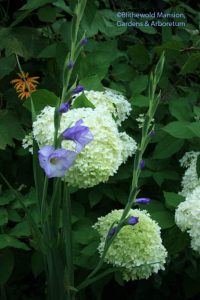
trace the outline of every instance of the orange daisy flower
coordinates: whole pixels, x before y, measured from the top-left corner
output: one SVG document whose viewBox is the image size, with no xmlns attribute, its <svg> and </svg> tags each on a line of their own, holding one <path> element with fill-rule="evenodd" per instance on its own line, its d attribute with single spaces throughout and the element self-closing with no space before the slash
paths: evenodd
<svg viewBox="0 0 200 300">
<path fill-rule="evenodd" d="M 22 100 L 23 98 L 27 99 L 30 95 L 32 92 L 36 91 L 36 87 L 39 82 L 36 80 L 40 78 L 37 76 L 33 77 L 29 77 L 29 73 L 21 72 L 22 73 L 18 73 L 19 78 L 13 80 L 9 83 L 14 84 L 14 89 L 15 87 L 17 94 L 18 92 L 18 97 Z"/>
</svg>

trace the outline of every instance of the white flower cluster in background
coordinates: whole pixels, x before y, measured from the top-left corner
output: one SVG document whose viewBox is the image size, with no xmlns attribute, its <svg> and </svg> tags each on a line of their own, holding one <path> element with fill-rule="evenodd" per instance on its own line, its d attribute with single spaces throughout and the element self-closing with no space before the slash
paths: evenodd
<svg viewBox="0 0 200 300">
<path fill-rule="evenodd" d="M 30 133 L 26 135 L 22 141 L 22 146 L 25 150 L 27 147 L 29 151 L 32 155 L 33 153 L 33 134 L 31 131 Z"/>
<path fill-rule="evenodd" d="M 164 265 L 166 261 L 167 253 L 166 249 L 162 244 L 160 233 L 160 228 L 156 222 L 152 220 L 148 212 L 137 209 L 131 209 L 129 213 L 129 217 L 133 216 L 139 218 L 139 222 L 134 225 L 124 225 L 113 241 L 106 255 L 105 260 L 106 262 L 111 264 L 118 268 L 122 273 L 123 279 L 127 281 L 130 280 L 142 279 L 150 277 L 152 273 L 156 273 L 160 270 L 164 270 Z M 107 235 L 110 228 L 113 224 L 117 224 L 122 216 L 123 210 L 113 210 L 112 212 L 103 217 L 98 218 L 98 221 L 92 226 L 97 230 L 100 235 L 100 243 L 98 248 L 100 255 L 102 255 Z"/>
<path fill-rule="evenodd" d="M 101 106 L 107 109 L 113 116 L 116 121 L 117 125 L 121 125 L 122 121 L 124 121 L 130 115 L 131 109 L 131 105 L 125 97 L 120 93 L 116 91 L 108 89 L 104 89 L 106 90 L 102 92 L 100 91 L 94 91 L 92 90 L 88 91 L 84 91 L 84 92 L 86 96 L 92 104 L 96 107 Z M 79 96 L 82 93 L 78 93 L 75 98 Z"/>
<path fill-rule="evenodd" d="M 187 231 L 189 234 L 191 238 L 191 245 L 192 249 L 196 251 L 200 254 L 200 185 L 199 185 L 190 193 L 188 193 L 185 201 L 179 204 L 178 208 L 176 210 L 175 215 L 175 219 L 176 223 L 182 231 Z"/>
<path fill-rule="evenodd" d="M 182 184 L 182 189 L 180 193 L 182 195 L 185 197 L 189 194 L 199 185 L 200 185 L 200 181 L 198 178 L 198 177 L 196 169 L 196 165 L 197 159 L 200 153 L 200 152 L 196 152 L 192 151 L 191 152 L 187 152 L 180 161 L 181 166 L 187 168 L 184 175 L 182 179 L 181 186 Z"/>
<path fill-rule="evenodd" d="M 107 180 L 116 173 L 120 165 L 126 161 L 128 157 L 133 155 L 137 149 L 135 140 L 129 136 L 124 132 L 119 132 L 118 126 L 109 110 L 107 105 L 98 104 L 95 109 L 89 108 L 83 108 L 71 109 L 66 113 L 62 114 L 59 134 L 61 134 L 65 129 L 73 126 L 78 120 L 82 119 L 85 126 L 88 126 L 94 137 L 93 141 L 86 146 L 83 151 L 78 154 L 74 163 L 65 173 L 65 180 L 72 186 L 83 188 L 91 187 Z M 33 124 L 33 135 L 39 146 L 40 147 L 47 145 L 53 145 L 54 133 L 54 107 L 47 106 L 42 111 Z M 62 148 L 70 150 L 75 150 L 75 145 L 74 141 L 62 140 Z M 121 121 L 125 117 L 125 112 L 119 115 Z M 23 146 L 27 146 L 28 142 L 28 138 L 26 136 Z M 93 92 L 94 94 L 101 92 Z"/>
</svg>

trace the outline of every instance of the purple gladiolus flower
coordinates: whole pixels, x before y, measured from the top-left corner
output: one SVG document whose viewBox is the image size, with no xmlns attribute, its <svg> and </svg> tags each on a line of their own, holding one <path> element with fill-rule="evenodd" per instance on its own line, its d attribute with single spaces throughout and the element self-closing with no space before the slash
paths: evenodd
<svg viewBox="0 0 200 300">
<path fill-rule="evenodd" d="M 74 62 L 71 60 L 70 60 L 67 65 L 69 69 L 72 69 L 74 66 Z"/>
<path fill-rule="evenodd" d="M 48 178 L 57 177 L 63 177 L 66 171 L 73 163 L 76 157 L 77 153 L 73 151 L 62 149 L 56 149 L 52 146 L 44 146 L 38 151 L 39 155 L 39 161 L 41 168 L 43 168 Z"/>
<path fill-rule="evenodd" d="M 134 225 L 138 223 L 139 221 L 139 217 L 137 217 L 131 216 L 128 220 L 128 224 L 130 225 Z"/>
<path fill-rule="evenodd" d="M 86 145 L 92 141 L 93 139 L 93 135 L 88 127 L 83 125 L 83 121 L 81 118 L 80 120 L 76 122 L 74 126 L 70 128 L 67 128 L 62 134 L 63 138 L 65 139 L 74 141 L 76 144 L 76 152 L 79 153 L 84 147 Z"/>
<path fill-rule="evenodd" d="M 76 94 L 81 92 L 84 91 L 84 87 L 80 85 L 78 86 L 72 90 L 72 94 Z"/>
<path fill-rule="evenodd" d="M 68 111 L 70 107 L 70 103 L 68 102 L 64 103 L 62 103 L 58 109 L 59 114 L 60 113 L 64 113 Z"/>
<path fill-rule="evenodd" d="M 116 232 L 117 231 L 117 227 L 113 227 L 109 230 L 108 235 L 108 237 L 112 237 Z"/>
<path fill-rule="evenodd" d="M 140 204 L 147 204 L 152 200 L 149 198 L 137 198 L 135 201 L 135 203 Z"/>
<path fill-rule="evenodd" d="M 141 160 L 139 164 L 139 166 L 141 170 L 144 169 L 145 165 L 145 161 L 143 160 Z"/>
<path fill-rule="evenodd" d="M 81 46 L 85 46 L 88 42 L 88 41 L 87 37 L 86 37 L 82 39 L 80 43 Z"/>
</svg>

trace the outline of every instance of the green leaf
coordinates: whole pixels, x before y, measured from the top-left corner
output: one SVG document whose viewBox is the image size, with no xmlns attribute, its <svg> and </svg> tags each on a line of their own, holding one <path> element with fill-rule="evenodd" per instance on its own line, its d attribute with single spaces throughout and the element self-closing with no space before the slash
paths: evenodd
<svg viewBox="0 0 200 300">
<path fill-rule="evenodd" d="M 56 1 L 54 0 L 53 5 L 57 7 L 62 9 L 64 11 L 71 15 L 73 15 L 73 13 L 70 8 L 66 5 L 65 1 L 63 0 Z"/>
<path fill-rule="evenodd" d="M 1 265 L 0 272 L 0 285 L 4 285 L 7 282 L 11 275 L 14 267 L 14 258 L 13 251 L 12 251 L 9 249 L 3 249 L 5 250 L 1 250 L 0 261 L 0 267 Z"/>
<path fill-rule="evenodd" d="M 26 244 L 15 238 L 10 236 L 7 234 L 0 234 L 0 249 L 3 249 L 7 247 L 11 247 L 25 250 L 29 250 L 29 248 Z"/>
<path fill-rule="evenodd" d="M 0 149 L 5 149 L 7 145 L 13 146 L 15 145 L 13 141 L 13 139 L 22 140 L 25 134 L 25 133 L 22 127 L 19 122 L 19 120 L 14 112 L 10 111 L 2 110 L 0 112 L 0 121 L 1 119 L 0 126 Z"/>
<path fill-rule="evenodd" d="M 188 127 L 192 125 L 188 122 L 184 121 L 175 121 L 170 123 L 164 127 L 162 129 L 171 135 L 177 138 L 185 139 L 189 139 L 194 137 L 195 135 L 193 131 Z M 200 130 L 200 125 L 199 128 Z"/>
<path fill-rule="evenodd" d="M 122 63 L 118 62 L 120 63 L 113 63 L 112 68 L 112 75 L 117 81 L 128 82 L 129 82 L 135 77 L 136 73 L 134 69 L 126 63 Z"/>
<path fill-rule="evenodd" d="M 91 226 L 87 225 L 82 225 L 77 229 L 75 230 L 74 235 L 74 240 L 81 244 L 86 245 L 92 241 L 96 235 L 96 233 L 95 231 Z"/>
<path fill-rule="evenodd" d="M 29 207 L 36 204 L 37 203 L 36 201 L 37 197 L 36 190 L 33 188 L 31 188 L 29 192 L 26 194 L 22 196 L 21 194 L 21 198 L 23 199 L 23 204 L 27 207 Z M 12 203 L 12 206 L 10 206 L 14 209 L 20 209 L 21 207 L 21 205 L 17 198 L 16 201 Z"/>
<path fill-rule="evenodd" d="M 169 157 L 178 152 L 182 147 L 184 143 L 185 142 L 181 139 L 177 139 L 169 135 L 165 135 L 164 138 L 159 141 L 154 150 L 153 154 L 153 158 L 156 159 L 164 159 Z M 170 144 L 170 148 L 169 146 Z"/>
<path fill-rule="evenodd" d="M 180 180 L 178 173 L 172 170 L 167 170 L 167 169 L 164 171 L 159 171 L 157 172 L 153 171 L 152 174 L 153 177 L 156 182 L 160 187 L 162 184 L 166 179 L 171 180 L 177 181 Z"/>
<path fill-rule="evenodd" d="M 87 256 L 91 256 L 95 254 L 97 250 L 99 244 L 100 243 L 96 241 L 91 243 L 90 244 L 83 248 L 84 249 L 80 252 L 84 255 Z"/>
<path fill-rule="evenodd" d="M 187 98 L 183 98 L 173 99 L 169 102 L 169 108 L 170 112 L 177 120 L 182 121 L 191 121 L 189 120 L 193 117 L 192 116 L 191 106 L 188 100 L 188 96 Z"/>
<path fill-rule="evenodd" d="M 55 21 L 57 13 L 57 9 L 53 7 L 47 6 L 48 7 L 43 7 L 38 10 L 38 17 L 40 21 L 49 23 L 53 23 Z"/>
<path fill-rule="evenodd" d="M 44 268 L 44 260 L 43 256 L 41 252 L 34 252 L 31 259 L 31 263 L 32 271 L 35 277 L 35 278 L 40 274 L 43 272 Z"/>
<path fill-rule="evenodd" d="M 6 209 L 4 208 L 0 208 L 0 226 L 7 224 L 8 220 L 8 213 Z"/>
<path fill-rule="evenodd" d="M 156 29 L 154 27 L 148 26 L 149 27 L 145 26 L 147 27 L 144 26 L 140 26 L 142 27 L 138 27 L 136 28 L 143 32 L 149 34 L 157 34 L 158 33 Z"/>
<path fill-rule="evenodd" d="M 22 218 L 21 217 L 17 211 L 13 209 L 9 209 L 7 210 L 8 212 L 8 219 L 13 222 L 20 222 Z"/>
<path fill-rule="evenodd" d="M 16 60 L 14 56 L 15 55 L 11 55 L 11 56 L 0 58 L 0 79 L 1 79 L 6 75 L 7 75 L 12 72 L 15 68 L 16 64 Z"/>
<path fill-rule="evenodd" d="M 91 209 L 93 207 L 100 202 L 103 196 L 102 193 L 97 192 L 97 190 L 93 189 L 95 190 L 92 190 L 89 194 L 89 199 Z"/>
<path fill-rule="evenodd" d="M 171 192 L 164 192 L 165 203 L 166 205 L 169 209 L 173 209 L 177 208 L 178 205 L 186 199 L 181 195 Z"/>
<path fill-rule="evenodd" d="M 54 0 L 28 0 L 28 2 L 19 9 L 21 10 L 25 10 L 36 9 L 46 4 L 52 3 L 56 1 Z"/>
<path fill-rule="evenodd" d="M 145 75 L 140 75 L 142 76 L 137 76 L 130 84 L 130 88 L 132 95 L 136 95 L 141 93 L 142 92 L 147 88 L 148 82 L 148 77 Z"/>
<path fill-rule="evenodd" d="M 7 190 L 1 195 L 0 196 L 0 206 L 2 205 L 6 205 L 13 201 L 15 198 L 15 196 L 12 191 L 8 190 Z"/>
<path fill-rule="evenodd" d="M 6 55 L 16 54 L 19 56 L 24 57 L 28 59 L 32 57 L 36 57 L 41 51 L 41 50 L 47 46 L 48 41 L 46 38 L 42 37 L 39 29 L 28 27 L 12 27 L 14 28 L 9 28 L 9 30 L 3 30 L 2 34 L 3 36 L 3 40 L 1 40 L 0 49 L 6 49 Z"/>
<path fill-rule="evenodd" d="M 140 209 L 146 210 L 151 214 L 155 212 L 161 211 L 165 211 L 166 210 L 165 205 L 161 202 L 157 200 L 151 200 L 149 204 L 146 205 L 142 204 L 139 205 Z"/>
<path fill-rule="evenodd" d="M 195 135 L 193 136 L 200 137 L 200 121 L 198 121 L 196 122 L 190 123 L 188 126 L 189 130 L 191 130 L 191 132 Z"/>
<path fill-rule="evenodd" d="M 89 107 L 94 109 L 95 107 L 88 99 L 84 93 L 83 91 L 82 94 L 75 99 L 72 106 L 73 110 L 75 108 L 80 108 L 85 107 L 85 108 Z"/>
<path fill-rule="evenodd" d="M 175 225 L 174 218 L 174 217 L 173 213 L 172 213 L 168 211 L 157 211 L 159 212 L 155 212 L 151 213 L 152 220 L 153 218 L 157 223 L 158 221 L 159 226 L 163 229 L 171 228 L 171 227 Z"/>
<path fill-rule="evenodd" d="M 33 101 L 34 107 L 35 105 L 36 114 L 39 114 L 44 107 L 48 105 L 54 107 L 56 107 L 59 102 L 59 99 L 54 93 L 47 90 L 41 89 L 40 89 L 35 92 L 31 94 Z M 26 100 L 23 105 L 29 110 L 31 111 L 31 102 L 30 98 Z"/>
<path fill-rule="evenodd" d="M 83 17 L 83 22 L 82 22 L 84 29 L 86 32 L 87 36 L 92 36 L 98 33 L 98 31 L 99 31 L 108 37 L 113 37 L 121 34 L 125 32 L 127 29 L 126 27 L 116 25 L 119 20 L 115 12 L 107 9 L 96 10 L 96 8 L 94 4 L 92 7 L 89 1 L 86 7 L 86 14 L 84 19 Z M 89 6 L 89 9 L 87 9 L 87 6 Z"/>
<path fill-rule="evenodd" d="M 97 76 L 99 75 L 94 75 L 92 76 L 86 77 L 81 80 L 80 81 L 80 85 L 83 85 L 87 91 L 88 90 L 103 91 L 103 84 L 102 86 L 101 81 L 99 77 Z"/>
<path fill-rule="evenodd" d="M 47 58 L 56 57 L 57 53 L 56 52 L 57 43 L 51 43 L 53 44 L 49 45 L 43 49 L 42 50 L 38 55 L 37 58 Z"/>
<path fill-rule="evenodd" d="M 169 253 L 170 254 L 174 254 L 178 253 L 182 251 L 185 252 L 185 249 L 189 246 L 190 242 L 190 239 L 187 233 L 185 232 L 180 231 L 180 229 L 176 227 L 172 227 L 174 228 L 169 229 L 164 235 L 163 241 L 164 245 Z"/>
<path fill-rule="evenodd" d="M 200 63 L 200 54 L 198 53 L 193 53 L 195 54 L 191 54 L 185 63 L 182 67 L 181 72 L 180 70 L 180 74 L 184 75 L 190 73 L 192 73 L 199 67 Z"/>
<path fill-rule="evenodd" d="M 149 54 L 147 50 L 144 46 L 145 45 L 138 44 L 137 45 L 131 46 L 128 47 L 128 53 L 131 59 L 131 64 L 132 62 L 133 66 L 143 69 L 145 69 L 148 65 L 150 63 L 150 59 Z"/>
<path fill-rule="evenodd" d="M 19 223 L 15 226 L 15 227 L 9 230 L 9 235 L 16 237 L 27 237 L 31 235 L 29 224 L 28 225 L 27 221 L 23 221 Z"/>
<path fill-rule="evenodd" d="M 88 54 L 81 58 L 80 67 L 80 79 L 84 79 L 85 77 L 89 77 L 95 75 L 96 75 L 102 80 L 105 76 L 107 73 L 109 68 L 113 61 L 120 57 L 125 55 L 120 51 L 118 49 L 117 44 L 115 40 L 109 40 L 111 41 L 99 42 L 92 51 L 92 52 Z"/>
<path fill-rule="evenodd" d="M 198 177 L 199 179 L 200 177 L 200 155 L 198 155 L 196 165 L 196 169 Z"/>
<path fill-rule="evenodd" d="M 137 95 L 132 97 L 130 98 L 132 99 L 130 99 L 133 106 L 142 107 L 148 107 L 149 105 L 149 98 L 145 96 L 141 95 Z"/>
<path fill-rule="evenodd" d="M 127 191 L 126 191 L 123 189 L 115 187 L 113 187 L 114 192 L 115 196 L 115 197 L 118 201 L 124 205 L 126 204 L 128 199 L 128 195 Z"/>
</svg>

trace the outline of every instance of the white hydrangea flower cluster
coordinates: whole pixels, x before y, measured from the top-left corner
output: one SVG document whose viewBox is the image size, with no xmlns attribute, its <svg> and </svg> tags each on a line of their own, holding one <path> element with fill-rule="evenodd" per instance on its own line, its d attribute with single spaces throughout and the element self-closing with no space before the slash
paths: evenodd
<svg viewBox="0 0 200 300">
<path fill-rule="evenodd" d="M 25 150 L 27 147 L 29 151 L 32 155 L 33 151 L 33 134 L 31 131 L 30 133 L 26 135 L 22 141 L 22 146 Z"/>
<path fill-rule="evenodd" d="M 123 279 L 127 281 L 130 280 L 149 278 L 152 273 L 156 273 L 160 270 L 164 270 L 164 265 L 166 261 L 167 253 L 166 249 L 162 244 L 160 233 L 160 228 L 156 222 L 152 219 L 147 211 L 141 211 L 138 209 L 130 209 L 129 216 L 139 217 L 139 222 L 134 225 L 125 225 L 120 231 L 112 243 L 106 255 L 105 260 L 106 262 L 110 263 L 119 269 L 123 275 Z M 100 255 L 102 255 L 107 235 L 110 228 L 114 223 L 117 224 L 122 216 L 123 210 L 113 210 L 112 212 L 103 217 L 100 217 L 97 222 L 93 226 L 99 233 L 101 238 L 99 247 L 98 248 Z"/>
<path fill-rule="evenodd" d="M 191 152 L 187 152 L 184 156 L 180 161 L 181 166 L 186 167 L 187 169 L 182 179 L 181 186 L 182 184 L 182 191 L 179 193 L 185 197 L 189 194 L 199 185 L 200 185 L 200 181 L 198 178 L 197 172 L 196 169 L 196 165 L 197 159 L 200 153 L 200 152 L 196 152 L 192 151 Z"/>
<path fill-rule="evenodd" d="M 130 115 L 131 109 L 131 105 L 125 97 L 120 93 L 116 91 L 108 89 L 106 89 L 103 92 L 90 90 L 91 91 L 84 91 L 84 92 L 86 96 L 89 100 L 95 107 L 100 106 L 106 107 L 107 110 L 112 114 L 116 121 L 117 125 L 121 125 L 122 122 Z M 78 93 L 75 98 L 79 96 L 82 93 Z"/>
<path fill-rule="evenodd" d="M 191 238 L 191 245 L 192 249 L 196 251 L 200 254 L 200 185 L 199 185 L 189 194 L 187 196 L 185 201 L 179 204 L 178 208 L 176 210 L 175 215 L 175 219 L 176 223 L 182 231 L 187 231 L 189 234 Z"/>
<path fill-rule="evenodd" d="M 84 125 L 88 126 L 94 137 L 94 140 L 85 147 L 83 151 L 79 153 L 74 163 L 67 171 L 65 175 L 65 179 L 70 185 L 82 188 L 91 187 L 100 183 L 101 182 L 106 182 L 108 178 L 116 173 L 120 165 L 127 160 L 127 158 L 135 153 L 136 149 L 136 142 L 124 132 L 119 133 L 117 125 L 112 116 L 105 107 L 101 105 L 97 105 L 96 109 L 88 108 L 79 108 L 70 110 L 65 114 L 62 115 L 59 135 L 67 128 L 73 126 L 76 122 L 81 119 L 84 121 Z M 54 130 L 54 107 L 46 106 L 33 124 L 33 135 L 40 147 L 53 144 Z M 62 147 L 69 150 L 75 150 L 75 143 L 72 141 L 63 140 L 62 143 Z"/>
</svg>

